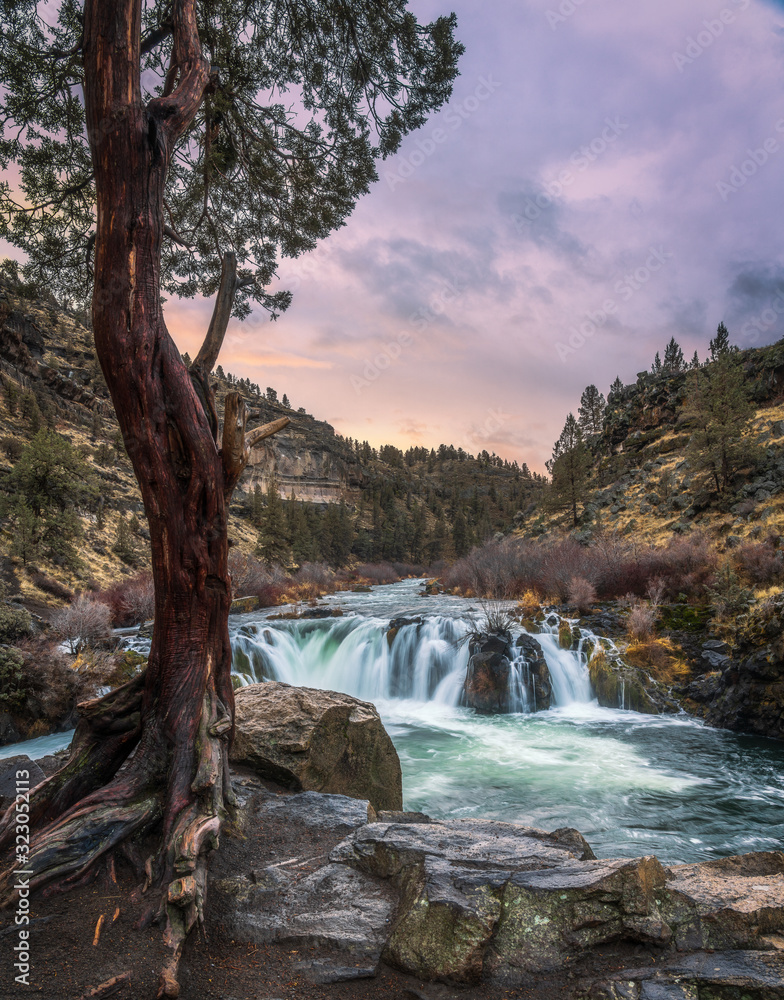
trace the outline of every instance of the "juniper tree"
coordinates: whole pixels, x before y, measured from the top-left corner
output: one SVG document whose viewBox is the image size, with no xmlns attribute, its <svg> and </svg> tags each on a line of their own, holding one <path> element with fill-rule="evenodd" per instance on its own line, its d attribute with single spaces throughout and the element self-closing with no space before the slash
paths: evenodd
<svg viewBox="0 0 784 1000">
<path fill-rule="evenodd" d="M 160 996 L 178 995 L 177 969 L 185 936 L 203 917 L 205 861 L 232 801 L 226 749 L 233 730 L 233 694 L 230 673 L 227 504 L 253 445 L 282 423 L 245 432 L 247 413 L 237 392 L 226 397 L 221 441 L 210 378 L 231 316 L 244 317 L 254 303 L 277 316 L 291 297 L 269 289 L 279 255 L 297 256 L 341 225 L 376 176 L 375 164 L 449 98 L 461 48 L 455 41 L 453 15 L 420 25 L 402 0 L 66 0 L 0 0 L 0 168 L 20 180 L 18 193 L 6 179 L 0 187 L 0 235 L 25 255 L 22 276 L 64 298 L 81 289 L 90 301 L 95 347 L 142 494 L 150 532 L 155 593 L 155 628 L 146 673 L 93 707 L 79 725 L 68 764 L 31 797 L 30 888 L 78 878 L 125 839 L 157 831 L 161 837 L 148 875 L 156 895 L 155 918 L 166 923 L 171 959 L 161 974 Z M 203 344 L 188 370 L 166 328 L 160 293 L 216 295 L 215 309 Z M 14 897 L 12 868 L 0 880 L 0 906 Z M 0 847 L 11 842 L 14 822 L 8 812 L 0 824 Z"/>
</svg>

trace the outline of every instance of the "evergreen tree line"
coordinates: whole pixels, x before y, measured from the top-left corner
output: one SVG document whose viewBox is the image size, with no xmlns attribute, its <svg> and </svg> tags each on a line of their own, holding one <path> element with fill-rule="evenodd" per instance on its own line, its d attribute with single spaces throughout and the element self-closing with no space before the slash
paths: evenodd
<svg viewBox="0 0 784 1000">
<path fill-rule="evenodd" d="M 692 430 L 688 451 L 692 467 L 708 474 L 718 495 L 729 489 L 735 474 L 744 461 L 743 437 L 749 426 L 754 410 L 739 348 L 731 343 L 726 325 L 722 321 L 709 344 L 709 356 L 703 364 L 696 353 L 688 364 L 674 337 L 666 345 L 662 359 L 657 351 L 651 370 L 653 375 L 665 378 L 682 373 L 689 373 L 684 409 Z M 593 384 L 582 392 L 577 418 L 569 412 L 560 436 L 554 445 L 551 458 L 546 464 L 551 477 L 545 500 L 549 509 L 568 511 L 575 526 L 579 525 L 581 504 L 590 485 L 602 486 L 603 472 L 613 470 L 612 456 L 606 452 L 601 436 L 608 404 L 619 400 L 624 389 L 621 379 L 616 377 L 606 399 Z"/>
</svg>

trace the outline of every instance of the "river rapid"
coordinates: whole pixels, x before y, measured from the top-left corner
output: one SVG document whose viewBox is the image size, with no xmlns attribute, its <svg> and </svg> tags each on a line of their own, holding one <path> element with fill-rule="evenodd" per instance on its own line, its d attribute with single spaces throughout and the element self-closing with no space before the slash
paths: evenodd
<svg viewBox="0 0 784 1000">
<path fill-rule="evenodd" d="M 333 594 L 324 603 L 342 609 L 345 617 L 306 621 L 269 621 L 269 610 L 231 620 L 235 670 L 243 683 L 267 679 L 344 692 L 374 702 L 401 758 L 405 809 L 423 811 L 434 817 L 487 817 L 550 829 L 569 825 L 582 831 L 599 857 L 657 854 L 663 862 L 683 863 L 753 851 L 781 849 L 784 844 L 784 744 L 708 728 L 688 715 L 649 716 L 626 710 L 601 708 L 594 701 L 583 655 L 559 649 L 556 635 L 537 635 L 550 670 L 557 707 L 537 712 L 529 693 L 522 691 L 517 714 L 487 717 L 459 705 L 469 648 L 458 639 L 483 619 L 482 609 L 473 601 L 447 596 L 420 597 L 421 581 L 410 580 L 360 593 Z M 402 626 L 389 646 L 386 634 L 391 619 L 423 617 L 423 625 Z"/>
<path fill-rule="evenodd" d="M 648 716 L 626 710 L 599 707 L 593 697 L 583 654 L 559 649 L 557 634 L 537 634 L 549 668 L 556 707 L 538 712 L 521 663 L 515 678 L 516 713 L 489 717 L 459 705 L 468 659 L 468 645 L 460 640 L 471 629 L 481 626 L 483 615 L 476 602 L 448 596 L 420 596 L 421 581 L 409 580 L 360 593 L 338 593 L 322 603 L 343 610 L 343 616 L 316 620 L 270 620 L 281 608 L 232 617 L 230 629 L 238 685 L 270 679 L 342 692 L 373 702 L 397 748 L 403 771 L 404 807 L 438 818 L 485 817 L 550 829 L 568 826 L 581 830 L 599 857 L 657 855 L 664 863 L 684 863 L 753 851 L 780 850 L 784 844 L 784 743 L 711 729 L 687 715 Z M 26 752 L 35 757 L 68 744 L 69 735 L 58 735 L 0 750 L 0 756 Z M 422 617 L 422 623 L 401 626 L 390 645 L 386 635 L 391 619 Z M 142 651 L 147 643 L 138 638 L 129 643 Z"/>
</svg>

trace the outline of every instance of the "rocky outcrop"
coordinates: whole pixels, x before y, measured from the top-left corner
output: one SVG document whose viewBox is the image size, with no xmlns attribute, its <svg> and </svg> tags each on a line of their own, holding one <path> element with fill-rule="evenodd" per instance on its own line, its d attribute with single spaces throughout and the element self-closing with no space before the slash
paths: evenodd
<svg viewBox="0 0 784 1000">
<path fill-rule="evenodd" d="M 235 737 L 231 753 L 231 761 L 251 767 L 257 774 L 293 789 L 337 793 L 370 801 L 375 809 L 402 809 L 402 780 L 399 758 L 374 706 L 349 696 L 333 692 L 292 686 L 277 682 L 266 682 L 239 688 L 236 693 Z"/>
<path fill-rule="evenodd" d="M 533 701 L 532 708 L 536 711 L 543 711 L 551 708 L 552 694 L 552 686 L 548 667 L 539 643 L 533 636 L 523 633 L 518 638 L 515 644 L 518 660 L 522 662 L 524 678 Z"/>
<path fill-rule="evenodd" d="M 483 714 L 497 714 L 520 711 L 515 699 L 515 688 L 522 684 L 525 688 L 531 709 L 538 711 L 548 709 L 551 703 L 552 692 L 549 671 L 538 641 L 531 635 L 522 633 L 514 644 L 509 633 L 491 633 L 472 637 L 469 647 L 470 656 L 463 688 L 463 703 Z"/>
<path fill-rule="evenodd" d="M 485 634 L 471 639 L 469 643 L 470 656 L 463 688 L 463 698 L 464 704 L 483 714 L 492 714 L 509 712 L 511 708 L 510 688 L 512 649 L 510 636 L 506 634 Z"/>
<path fill-rule="evenodd" d="M 664 866 L 654 857 L 597 860 L 578 831 L 565 829 L 550 833 L 513 824 L 479 820 L 433 821 L 422 815 L 386 814 L 379 823 L 365 804 L 337 796 L 297 795 L 288 797 L 257 789 L 244 803 L 243 851 L 252 851 L 258 829 L 266 830 L 266 844 L 285 823 L 286 855 L 281 859 L 267 851 L 261 868 L 219 853 L 212 888 L 222 931 L 236 941 L 281 942 L 301 955 L 297 969 L 321 983 L 374 975 L 380 959 L 419 979 L 468 984 L 482 981 L 513 989 L 615 947 L 610 980 L 588 985 L 585 994 L 598 1000 L 715 997 L 777 998 L 783 994 L 763 991 L 767 983 L 784 983 L 784 852 L 761 853 L 690 865 Z M 677 983 L 681 974 L 694 983 L 728 982 L 733 969 L 746 992 L 659 992 L 645 984 Z M 655 963 L 642 971 L 634 967 L 639 954 L 653 954 Z M 311 840 L 302 852 L 303 830 Z"/>
<path fill-rule="evenodd" d="M 589 677 L 599 705 L 603 707 L 625 709 L 647 714 L 676 713 L 680 710 L 678 702 L 669 692 L 665 685 L 658 681 L 645 669 L 626 662 L 619 655 L 609 655 L 603 648 L 596 648 L 589 662 Z"/>
<path fill-rule="evenodd" d="M 701 661 L 706 671 L 684 690 L 683 706 L 689 711 L 702 716 L 710 725 L 755 735 L 784 739 L 784 594 L 765 602 L 738 621 L 733 645 L 715 640 L 705 644 Z"/>
</svg>

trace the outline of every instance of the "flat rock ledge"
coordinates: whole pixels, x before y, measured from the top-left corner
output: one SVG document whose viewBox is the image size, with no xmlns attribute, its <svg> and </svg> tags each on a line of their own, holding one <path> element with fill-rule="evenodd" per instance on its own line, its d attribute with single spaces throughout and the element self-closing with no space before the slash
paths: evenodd
<svg viewBox="0 0 784 1000">
<path fill-rule="evenodd" d="M 262 790 L 245 793 L 244 813 L 253 829 L 285 816 L 289 828 L 331 833 L 333 846 L 320 857 L 276 861 L 250 874 L 212 875 L 222 930 L 234 940 L 261 943 L 280 941 L 304 956 L 299 969 L 321 983 L 374 975 L 381 960 L 422 980 L 464 984 L 487 982 L 514 987 L 585 957 L 593 949 L 630 945 L 623 954 L 634 955 L 634 944 L 657 956 L 655 968 L 623 968 L 609 981 L 589 984 L 572 995 L 601 1000 L 777 1000 L 784 997 L 784 852 L 758 853 L 690 865 L 664 866 L 653 856 L 629 859 L 596 859 L 581 834 L 570 829 L 550 833 L 513 824 L 479 820 L 434 821 L 421 814 L 386 812 L 379 818 L 368 802 L 311 793 L 281 797 Z"/>
</svg>

